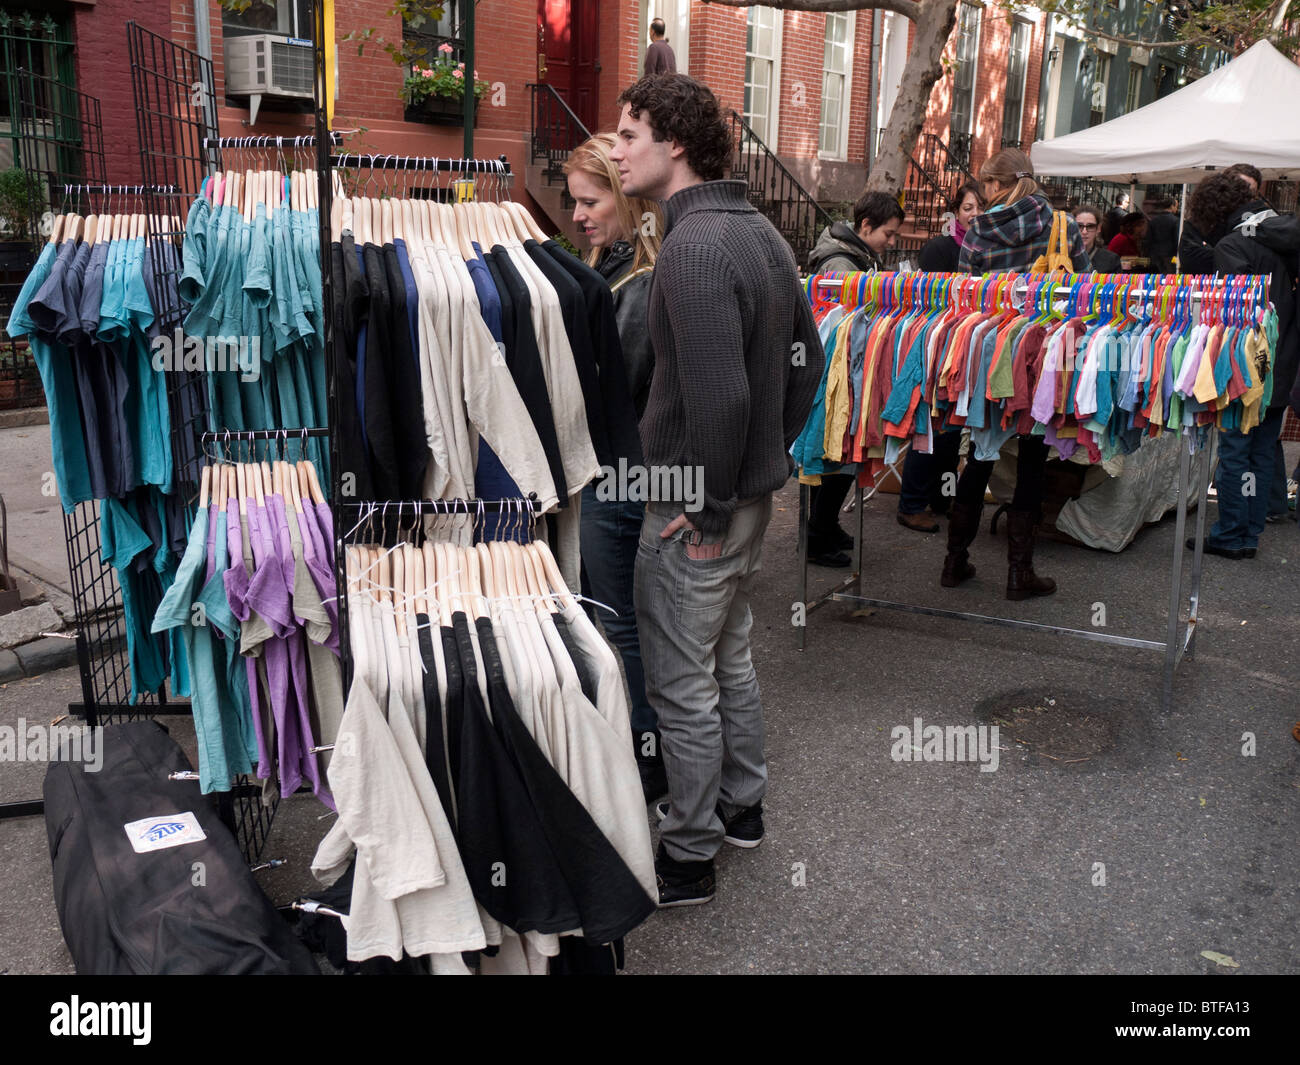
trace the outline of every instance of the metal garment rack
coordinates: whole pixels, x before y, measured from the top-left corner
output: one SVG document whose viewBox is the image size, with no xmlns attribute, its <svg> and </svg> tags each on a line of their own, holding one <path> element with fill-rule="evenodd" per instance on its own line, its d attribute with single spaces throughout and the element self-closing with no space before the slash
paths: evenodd
<svg viewBox="0 0 1300 1065">
<path fill-rule="evenodd" d="M 1174 551 L 1172 561 L 1166 639 L 1158 641 L 1007 618 L 878 599 L 862 595 L 862 513 L 864 501 L 874 495 L 888 472 L 898 473 L 898 464 L 906 453 L 906 449 L 879 474 L 865 496 L 860 484 L 855 491 L 859 527 L 854 549 L 854 573 L 810 602 L 807 597 L 809 487 L 801 483 L 798 544 L 801 602 L 805 603 L 805 624 L 799 627 L 798 650 L 805 650 L 808 615 L 830 602 L 844 602 L 866 607 L 891 610 L 1082 639 L 1164 654 L 1161 708 L 1167 714 L 1172 706 L 1174 676 L 1184 656 L 1194 656 L 1196 629 L 1198 623 L 1208 487 L 1214 428 L 1198 449 L 1196 429 L 1179 431 L 1180 451 Z M 1191 458 L 1199 450 L 1199 481 L 1190 586 L 1187 595 L 1188 617 L 1182 620 L 1184 543 L 1187 519 Z M 842 285 L 842 280 L 820 282 L 827 287 Z"/>
<path fill-rule="evenodd" d="M 409 516 L 411 524 L 407 531 L 414 536 L 416 543 L 424 530 L 423 519 L 427 517 L 468 517 L 477 522 L 489 514 L 504 514 L 517 517 L 529 531 L 530 540 L 538 517 L 535 496 L 502 499 L 464 499 L 385 501 L 341 501 L 334 505 L 336 549 L 338 558 L 344 561 L 347 545 L 364 542 L 358 536 L 363 532 L 374 534 L 378 522 L 379 540 L 384 543 L 411 538 L 402 535 L 404 518 Z M 344 697 L 351 687 L 352 665 L 347 624 L 346 572 L 344 563 L 338 575 L 338 610 Z M 389 522 L 390 510 L 394 520 L 391 528 Z"/>
</svg>

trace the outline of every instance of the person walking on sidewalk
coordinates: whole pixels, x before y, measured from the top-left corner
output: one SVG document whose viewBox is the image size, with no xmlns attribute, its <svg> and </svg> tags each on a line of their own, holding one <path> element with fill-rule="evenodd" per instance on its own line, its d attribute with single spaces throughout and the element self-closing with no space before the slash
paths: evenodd
<svg viewBox="0 0 1300 1065">
<path fill-rule="evenodd" d="M 635 596 L 648 698 L 658 714 L 671 800 L 661 805 L 662 839 L 656 859 L 661 907 L 705 903 L 715 895 L 713 858 L 724 839 L 742 847 L 756 847 L 763 837 L 762 804 L 767 782 L 761 697 L 750 650 L 753 595 L 774 493 L 793 472 L 789 449 L 810 411 L 825 357 L 790 247 L 748 200 L 746 182 L 722 180 L 732 152 L 732 138 L 712 91 L 683 74 L 646 76 L 621 94 L 617 144 L 612 153 L 624 194 L 665 201 L 665 233 L 651 288 L 648 322 L 655 355 L 654 376 L 641 430 L 647 465 L 701 473 L 702 508 L 688 513 L 682 503 L 648 503 L 636 561 Z"/>
<path fill-rule="evenodd" d="M 638 418 L 645 412 L 655 362 L 647 324 L 649 288 L 663 228 L 661 209 L 653 201 L 624 197 L 611 153 L 617 141 L 613 133 L 600 133 L 577 147 L 564 165 L 568 188 L 575 203 L 572 220 L 582 229 L 592 247 L 586 261 L 605 278 L 611 289 L 628 386 Z M 655 711 L 647 699 L 633 596 L 633 574 L 645 508 L 642 501 L 621 499 L 605 500 L 594 481 L 582 491 L 581 540 L 583 594 L 612 610 L 598 614 L 605 633 L 620 653 L 628 686 L 632 735 L 646 803 L 661 798 L 668 790 Z"/>
<path fill-rule="evenodd" d="M 961 269 L 973 274 L 1027 269 L 1047 251 L 1053 224 L 1053 209 L 1033 177 L 1029 156 L 1016 149 L 1004 149 L 987 161 L 980 172 L 988 210 L 974 219 L 960 252 Z M 1008 573 L 1006 595 L 1010 600 L 1049 595 L 1057 589 L 1054 581 L 1036 576 L 1033 569 L 1034 529 L 1040 518 L 1048 447 L 1041 436 L 1019 435 L 1015 492 L 1008 514 Z M 948 548 L 940 580 L 941 586 L 953 588 L 976 574 L 967 552 L 979 529 L 986 489 L 995 463 L 969 457 L 957 485 L 949 519 Z M 1076 223 L 1067 216 L 1068 246 L 1073 268 L 1080 273 L 1089 270 L 1089 261 Z"/>
</svg>

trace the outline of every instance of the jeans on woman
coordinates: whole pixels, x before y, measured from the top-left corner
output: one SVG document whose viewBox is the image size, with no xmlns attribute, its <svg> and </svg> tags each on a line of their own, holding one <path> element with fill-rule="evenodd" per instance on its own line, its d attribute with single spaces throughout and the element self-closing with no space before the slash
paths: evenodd
<svg viewBox="0 0 1300 1065">
<path fill-rule="evenodd" d="M 630 723 L 636 749 L 641 750 L 643 732 L 658 733 L 657 715 L 647 699 L 633 593 L 634 574 L 639 540 L 644 517 L 644 503 L 597 500 L 594 483 L 583 489 L 581 520 L 581 545 L 583 594 L 617 612 L 596 608 L 596 615 L 609 640 L 618 650 L 624 666 L 630 698 Z"/>
</svg>

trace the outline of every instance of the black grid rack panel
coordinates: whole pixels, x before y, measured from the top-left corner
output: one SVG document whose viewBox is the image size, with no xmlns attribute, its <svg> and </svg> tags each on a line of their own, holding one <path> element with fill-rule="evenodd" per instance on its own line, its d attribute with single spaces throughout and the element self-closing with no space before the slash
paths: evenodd
<svg viewBox="0 0 1300 1065">
<path fill-rule="evenodd" d="M 145 204 L 140 193 L 121 188 L 114 194 L 103 193 L 107 170 L 100 103 L 95 97 L 42 74 L 24 71 L 18 81 L 18 145 L 25 167 L 40 191 L 39 200 L 54 210 L 34 221 L 34 231 L 50 234 L 57 213 L 64 211 L 141 210 Z M 142 717 L 166 702 L 166 692 L 142 694 L 138 705 L 130 705 L 131 678 L 121 592 L 114 569 L 103 560 L 99 502 L 87 501 L 62 514 L 72 595 L 77 615 L 77 645 L 84 711 L 92 722 L 109 723 Z"/>
<path fill-rule="evenodd" d="M 179 293 L 184 222 L 203 181 L 220 163 L 219 150 L 205 146 L 217 137 L 212 61 L 131 21 L 126 26 L 144 182 L 150 191 L 150 253 L 160 305 L 155 308 L 162 331 L 169 334 L 181 327 L 185 312 Z M 167 373 L 176 491 L 187 504 L 187 517 L 197 496 L 203 453 L 198 439 L 207 427 L 206 387 L 201 375 L 173 367 Z"/>
<path fill-rule="evenodd" d="M 186 310 L 179 293 L 185 219 L 203 180 L 220 165 L 220 151 L 205 145 L 218 137 L 212 64 L 208 59 L 131 21 L 126 26 L 149 226 L 151 264 L 158 294 L 157 320 L 164 335 L 182 328 Z M 172 444 L 174 490 L 184 504 L 187 528 L 193 519 L 204 458 L 202 434 L 208 427 L 206 383 L 202 374 L 174 366 L 166 370 Z M 279 802 L 263 805 L 260 785 L 240 776 L 231 791 L 213 795 L 221 818 L 237 840 L 247 862 L 254 863 L 263 851 Z"/>
</svg>

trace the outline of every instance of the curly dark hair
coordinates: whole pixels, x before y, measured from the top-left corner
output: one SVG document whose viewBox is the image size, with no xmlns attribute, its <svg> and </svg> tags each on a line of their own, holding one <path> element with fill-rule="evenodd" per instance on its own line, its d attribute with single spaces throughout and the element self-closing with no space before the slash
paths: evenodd
<svg viewBox="0 0 1300 1065">
<path fill-rule="evenodd" d="M 1247 163 L 1235 163 L 1224 169 L 1224 173 L 1248 177 L 1254 182 L 1257 190 L 1261 190 L 1263 186 L 1263 176 L 1260 170 L 1251 164 Z"/>
<path fill-rule="evenodd" d="M 1256 199 L 1256 194 L 1234 173 L 1223 171 L 1212 175 L 1198 185 L 1189 202 L 1188 212 L 1193 222 L 1210 243 L 1215 243 L 1223 236 L 1227 223 L 1238 208 Z"/>
<path fill-rule="evenodd" d="M 704 181 L 718 180 L 724 176 L 729 167 L 733 149 L 732 135 L 716 98 L 708 87 L 683 74 L 646 75 L 621 93 L 617 102 L 628 105 L 632 119 L 639 119 L 643 110 L 656 141 L 675 140 L 685 149 L 686 160 L 693 171 Z"/>
</svg>

